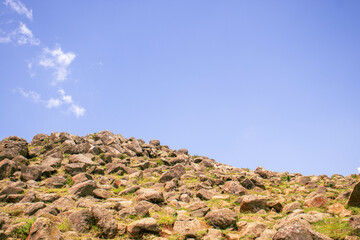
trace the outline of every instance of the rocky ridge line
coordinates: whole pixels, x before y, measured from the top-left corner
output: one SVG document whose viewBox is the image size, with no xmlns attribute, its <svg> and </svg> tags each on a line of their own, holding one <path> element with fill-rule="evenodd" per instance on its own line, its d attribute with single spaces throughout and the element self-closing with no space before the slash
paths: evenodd
<svg viewBox="0 0 360 240">
<path fill-rule="evenodd" d="M 232 167 L 202 156 L 191 156 L 186 149 L 172 150 L 167 146 L 161 145 L 159 140 L 152 140 L 147 144 L 142 139 L 128 138 L 106 131 L 80 137 L 67 133 L 37 134 L 30 143 L 23 139 L 15 136 L 7 137 L 0 142 L 0 239 L 140 239 L 206 239 L 231 239 L 318 240 L 339 239 L 354 240 L 360 237 L 360 190 L 359 175 L 354 174 L 346 177 L 339 175 L 304 176 L 298 173 L 281 173 L 269 171 L 259 167 L 254 171 Z"/>
</svg>

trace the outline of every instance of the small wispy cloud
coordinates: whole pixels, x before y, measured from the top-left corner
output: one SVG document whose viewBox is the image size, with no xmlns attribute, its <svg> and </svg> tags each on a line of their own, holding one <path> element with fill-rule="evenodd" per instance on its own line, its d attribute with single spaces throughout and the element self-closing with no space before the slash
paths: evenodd
<svg viewBox="0 0 360 240">
<path fill-rule="evenodd" d="M 0 43 L 8 43 L 12 42 L 17 44 L 20 45 L 27 45 L 25 44 L 34 45 L 38 45 L 40 44 L 40 40 L 36 38 L 30 29 L 22 22 L 20 22 L 18 28 L 9 33 L 5 33 L 4 31 L 0 31 L 0 34 L 4 36 L 0 36 Z"/>
<path fill-rule="evenodd" d="M 67 106 L 67 111 L 65 111 L 65 113 L 67 112 L 73 114 L 77 118 L 81 117 L 85 115 L 86 109 L 83 107 L 79 105 L 74 102 L 72 96 L 65 93 L 64 89 L 59 89 L 58 91 L 59 97 L 55 98 L 51 98 L 47 100 L 44 100 L 39 93 L 32 91 L 25 91 L 25 90 L 21 88 L 16 92 L 18 92 L 23 96 L 29 99 L 35 103 L 39 103 L 44 105 L 47 109 L 57 108 L 63 105 Z"/>
<path fill-rule="evenodd" d="M 60 82 L 66 80 L 70 72 L 69 67 L 73 60 L 75 59 L 76 55 L 72 52 L 65 52 L 60 48 L 62 47 L 57 47 L 53 49 L 45 48 L 43 49 L 43 53 L 39 61 L 39 65 L 44 66 L 42 67 L 53 69 L 54 71 L 53 76 L 54 74 L 54 79 L 52 82 L 53 86 Z"/>
<path fill-rule="evenodd" d="M 30 20 L 32 20 L 33 19 L 32 10 L 27 9 L 26 7 L 21 1 L 17 0 L 5 0 L 3 4 L 9 7 L 16 12 L 21 15 L 23 15 L 29 19 Z"/>
<path fill-rule="evenodd" d="M 40 40 L 34 37 L 33 33 L 32 32 L 24 23 L 20 22 L 19 28 L 15 30 L 14 35 L 17 40 L 17 43 L 20 45 L 30 44 L 31 45 L 38 45 L 40 44 Z"/>
<path fill-rule="evenodd" d="M 24 95 L 24 97 L 29 99 L 35 103 L 40 103 L 42 102 L 41 95 L 36 92 L 32 91 L 25 91 L 21 88 L 20 87 L 18 91 L 23 97 Z"/>
<path fill-rule="evenodd" d="M 357 168 L 357 169 L 360 175 L 360 167 Z"/>
</svg>

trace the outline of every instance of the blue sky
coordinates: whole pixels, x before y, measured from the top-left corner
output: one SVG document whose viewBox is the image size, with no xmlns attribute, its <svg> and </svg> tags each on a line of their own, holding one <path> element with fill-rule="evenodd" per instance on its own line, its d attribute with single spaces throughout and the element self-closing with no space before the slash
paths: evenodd
<svg viewBox="0 0 360 240">
<path fill-rule="evenodd" d="M 38 1 L 0 0 L 0 108 L 1 114 L 0 139 L 16 134 L 30 141 L 35 134 L 66 131 L 78 135 L 107 130 L 129 137 L 133 136 L 144 140 L 157 139 L 174 149 L 187 148 L 191 154 L 204 155 L 234 166 L 255 169 L 258 165 L 274 171 L 299 172 L 305 174 L 337 174 L 347 175 L 358 172 L 360 164 L 360 67 L 360 1 L 313 0 L 285 1 L 159 1 L 96 1 L 92 0 L 74 1 L 66 0 Z"/>
</svg>

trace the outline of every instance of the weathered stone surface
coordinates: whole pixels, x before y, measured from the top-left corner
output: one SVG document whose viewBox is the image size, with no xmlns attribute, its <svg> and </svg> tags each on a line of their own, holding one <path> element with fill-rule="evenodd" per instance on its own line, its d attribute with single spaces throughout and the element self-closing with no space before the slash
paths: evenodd
<svg viewBox="0 0 360 240">
<path fill-rule="evenodd" d="M 45 202 L 36 202 L 38 203 L 34 203 L 29 206 L 24 212 L 24 214 L 30 216 L 34 215 L 37 211 L 46 207 L 47 206 L 43 203 Z"/>
<path fill-rule="evenodd" d="M 28 143 L 23 139 L 15 136 L 11 136 L 4 139 L 0 142 L 0 160 L 7 159 L 5 158 L 10 159 L 10 160 L 19 155 L 26 157 L 27 157 L 28 153 Z"/>
<path fill-rule="evenodd" d="M 136 192 L 138 195 L 138 201 L 140 201 L 144 200 L 149 202 L 156 203 L 162 202 L 164 201 L 164 197 L 162 192 L 152 189 L 148 189 L 142 188 L 144 189 L 140 189 Z"/>
<path fill-rule="evenodd" d="M 197 238 L 199 237 L 198 232 L 199 232 L 205 229 L 205 226 L 199 220 L 195 219 L 183 219 L 179 218 L 175 221 L 174 225 L 173 230 L 176 234 L 177 233 L 186 238 Z"/>
<path fill-rule="evenodd" d="M 80 173 L 76 174 L 76 175 L 72 177 L 72 179 L 75 185 L 76 184 L 81 183 L 89 180 L 93 180 L 93 178 L 90 174 L 86 173 Z"/>
<path fill-rule="evenodd" d="M 17 171 L 17 167 L 15 163 L 15 162 L 8 159 L 5 159 L 0 162 L 0 180 L 6 178 L 10 177 L 13 173 Z"/>
<path fill-rule="evenodd" d="M 249 222 L 251 223 L 247 223 L 245 227 L 244 226 L 241 232 L 241 235 L 245 237 L 246 236 L 248 236 L 259 237 L 262 233 L 267 227 L 267 225 L 261 222 Z"/>
<path fill-rule="evenodd" d="M 309 199 L 304 202 L 304 205 L 310 207 L 320 207 L 326 204 L 327 203 L 327 199 L 324 195 L 320 194 L 317 194 L 317 195 Z"/>
<path fill-rule="evenodd" d="M 242 199 L 240 206 L 240 211 L 243 212 L 249 212 L 247 211 L 253 212 L 257 212 L 263 209 L 265 210 L 267 208 L 266 203 L 268 199 L 267 198 L 267 197 L 260 195 L 245 195 Z"/>
<path fill-rule="evenodd" d="M 240 196 L 247 194 L 247 192 L 245 188 L 241 186 L 239 182 L 235 181 L 228 181 L 224 184 L 223 188 L 226 193 L 229 193 Z"/>
<path fill-rule="evenodd" d="M 213 199 L 211 198 L 215 195 L 212 191 L 204 189 L 200 189 L 196 194 L 196 198 L 197 197 L 203 200 L 208 200 Z"/>
<path fill-rule="evenodd" d="M 111 197 L 111 193 L 108 191 L 104 189 L 96 189 L 93 191 L 93 195 L 97 198 L 102 199 L 107 199 Z"/>
<path fill-rule="evenodd" d="M 93 191 L 97 188 L 97 184 L 96 181 L 90 180 L 75 185 L 69 189 L 69 193 L 72 194 L 76 195 L 78 197 L 92 196 L 93 195 Z"/>
<path fill-rule="evenodd" d="M 360 206 L 360 182 L 359 182 L 357 183 L 356 183 L 351 193 L 347 203 L 350 206 Z"/>
<path fill-rule="evenodd" d="M 147 232 L 158 233 L 160 230 L 159 226 L 157 222 L 154 218 L 147 218 L 143 219 L 136 221 L 133 222 L 127 226 L 127 232 L 133 237 L 138 237 L 142 235 L 143 233 Z"/>
<path fill-rule="evenodd" d="M 136 205 L 134 207 L 135 211 L 138 216 L 142 216 L 143 217 L 149 214 L 149 211 L 152 206 L 153 208 L 153 204 L 147 201 L 141 201 Z"/>
<path fill-rule="evenodd" d="M 290 203 L 284 206 L 282 212 L 284 213 L 288 213 L 301 208 L 301 203 L 297 201 L 296 201 L 292 203 Z"/>
<path fill-rule="evenodd" d="M 62 188 L 65 184 L 67 180 L 64 176 L 61 176 L 57 175 L 51 178 L 47 179 L 46 180 L 45 186 L 48 188 Z"/>
<path fill-rule="evenodd" d="M 69 164 L 66 164 L 65 167 L 65 172 L 73 176 L 86 171 L 86 165 L 83 163 L 73 163 Z"/>
<path fill-rule="evenodd" d="M 37 181 L 41 180 L 41 175 L 42 173 L 38 166 L 27 166 L 26 167 L 22 167 L 21 172 L 21 180 L 24 181 L 34 180 Z"/>
<path fill-rule="evenodd" d="M 50 219 L 42 217 L 38 217 L 32 225 L 27 240 L 63 240 L 63 238 L 60 231 L 59 230 L 56 226 Z"/>
<path fill-rule="evenodd" d="M 69 215 L 69 221 L 72 226 L 76 231 L 81 233 L 88 232 L 91 228 L 94 221 L 92 214 L 89 209 L 82 209 L 84 210 L 77 211 Z"/>
<path fill-rule="evenodd" d="M 234 218 L 238 215 L 229 209 L 225 208 L 224 209 L 220 209 L 211 211 L 206 214 L 205 218 L 209 223 L 210 224 L 216 227 L 225 228 L 230 226 L 236 223 L 236 219 Z"/>
<path fill-rule="evenodd" d="M 305 225 L 300 222 L 295 220 L 296 221 L 292 221 L 288 222 L 278 230 L 276 234 L 274 235 L 273 240 L 330 240 L 332 239 L 319 233 L 313 230 L 308 226 Z"/>
<path fill-rule="evenodd" d="M 70 155 L 69 160 L 70 163 L 82 163 L 86 165 L 92 166 L 96 166 L 100 164 L 93 162 L 95 161 L 92 161 L 91 157 L 87 156 L 89 155 L 79 154 L 75 154 L 77 155 Z"/>
</svg>

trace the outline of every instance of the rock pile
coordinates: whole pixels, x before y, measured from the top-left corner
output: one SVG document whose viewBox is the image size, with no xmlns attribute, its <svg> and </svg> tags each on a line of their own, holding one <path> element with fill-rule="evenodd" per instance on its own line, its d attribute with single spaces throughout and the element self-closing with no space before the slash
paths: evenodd
<svg viewBox="0 0 360 240">
<path fill-rule="evenodd" d="M 346 177 L 339 175 L 304 176 L 297 173 L 277 173 L 259 167 L 254 171 L 232 167 L 201 156 L 191 156 L 186 149 L 172 150 L 167 146 L 161 145 L 159 140 L 152 140 L 147 144 L 142 139 L 128 138 L 106 131 L 81 137 L 65 133 L 37 134 L 30 143 L 23 139 L 13 135 L 0 141 L 0 239 L 158 239 L 218 239 L 297 240 L 360 239 L 360 190 L 359 175 L 354 174 Z"/>
</svg>

